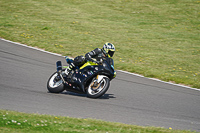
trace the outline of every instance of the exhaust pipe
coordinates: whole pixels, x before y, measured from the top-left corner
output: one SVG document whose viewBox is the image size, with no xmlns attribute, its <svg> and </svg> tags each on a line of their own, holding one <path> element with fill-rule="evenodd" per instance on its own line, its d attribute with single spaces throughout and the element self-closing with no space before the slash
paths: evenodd
<svg viewBox="0 0 200 133">
<path fill-rule="evenodd" d="M 57 72 L 61 78 L 64 84 L 65 83 L 66 83 L 61 73 L 62 71 L 62 62 L 61 61 L 57 61 L 56 64 L 57 68 Z"/>
<path fill-rule="evenodd" d="M 57 68 L 57 72 L 60 72 L 62 69 L 62 62 L 61 61 L 57 61 L 56 64 Z"/>
</svg>

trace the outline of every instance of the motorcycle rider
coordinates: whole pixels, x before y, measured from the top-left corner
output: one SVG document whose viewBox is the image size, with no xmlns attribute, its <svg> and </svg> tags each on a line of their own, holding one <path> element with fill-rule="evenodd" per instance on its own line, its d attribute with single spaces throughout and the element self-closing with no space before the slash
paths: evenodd
<svg viewBox="0 0 200 133">
<path fill-rule="evenodd" d="M 69 75 L 73 69 L 74 70 L 77 67 L 79 67 L 83 65 L 86 61 L 91 61 L 98 64 L 101 64 L 103 58 L 106 57 L 112 58 L 114 54 L 115 50 L 115 46 L 111 43 L 108 42 L 104 44 L 102 49 L 98 48 L 95 49 L 90 52 L 86 53 L 84 58 L 84 56 L 78 56 L 74 58 L 74 60 L 69 59 L 71 58 L 66 57 L 66 60 L 70 62 L 69 64 L 70 64 L 68 68 L 65 71 L 66 75 Z M 116 77 L 116 73 L 115 71 L 115 75 Z M 110 64 L 113 65 L 114 67 L 114 64 Z"/>
</svg>

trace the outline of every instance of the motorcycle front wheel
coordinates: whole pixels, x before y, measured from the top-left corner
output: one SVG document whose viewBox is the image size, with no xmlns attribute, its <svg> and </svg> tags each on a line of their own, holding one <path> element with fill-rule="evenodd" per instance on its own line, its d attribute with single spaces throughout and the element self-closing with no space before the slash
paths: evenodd
<svg viewBox="0 0 200 133">
<path fill-rule="evenodd" d="M 100 82 L 101 83 L 97 83 L 96 78 L 93 78 L 92 82 L 90 84 L 87 90 L 87 96 L 90 98 L 98 98 L 105 94 L 109 87 L 110 83 L 110 82 L 109 78 L 104 77 Z"/>
<path fill-rule="evenodd" d="M 63 82 L 61 78 L 60 79 L 56 79 L 56 78 L 58 75 L 58 73 L 56 72 L 52 74 L 49 79 L 47 83 L 47 88 L 50 93 L 60 93 L 64 91 L 64 87 Z"/>
</svg>

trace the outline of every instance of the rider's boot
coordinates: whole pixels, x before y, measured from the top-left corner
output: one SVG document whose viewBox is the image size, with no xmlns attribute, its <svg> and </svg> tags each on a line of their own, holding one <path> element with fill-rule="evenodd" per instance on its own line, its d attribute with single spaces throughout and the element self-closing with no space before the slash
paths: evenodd
<svg viewBox="0 0 200 133">
<path fill-rule="evenodd" d="M 71 78 L 71 72 L 75 67 L 75 66 L 72 62 L 68 67 L 68 69 L 67 67 L 65 71 L 66 77 L 67 78 Z"/>
</svg>

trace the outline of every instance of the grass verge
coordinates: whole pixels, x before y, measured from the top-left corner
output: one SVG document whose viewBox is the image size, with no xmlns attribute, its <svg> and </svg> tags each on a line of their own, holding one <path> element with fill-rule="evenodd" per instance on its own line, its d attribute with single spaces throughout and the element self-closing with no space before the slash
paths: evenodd
<svg viewBox="0 0 200 133">
<path fill-rule="evenodd" d="M 0 0 L 0 37 L 17 42 L 44 49 L 53 52 L 74 57 L 78 55 L 83 55 L 87 52 L 92 50 L 97 47 L 101 47 L 106 42 L 111 42 L 115 45 L 117 50 L 114 58 L 115 62 L 115 68 L 137 73 L 149 77 L 158 78 L 165 81 L 171 81 L 200 89 L 200 41 L 199 37 L 200 33 L 200 14 L 199 10 L 200 2 L 197 0 L 108 0 L 104 1 L 100 0 L 75 0 L 71 1 L 61 0 L 53 0 L 49 1 L 37 0 Z"/>
<path fill-rule="evenodd" d="M 67 117 L 55 116 L 45 115 L 33 114 L 21 113 L 14 111 L 0 110 L 0 132 L 3 133 L 15 133 L 19 132 L 21 133 L 25 133 L 30 132 L 28 133 L 45 132 L 52 132 L 57 133 L 61 132 L 74 133 L 86 133 L 90 132 L 101 133 L 193 133 L 190 131 L 178 130 L 174 130 L 171 128 L 167 129 L 163 128 L 151 127 L 143 127 L 137 126 L 118 123 L 104 122 L 104 121 L 88 119 L 80 119 Z"/>
</svg>

